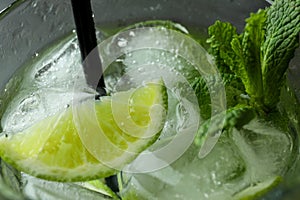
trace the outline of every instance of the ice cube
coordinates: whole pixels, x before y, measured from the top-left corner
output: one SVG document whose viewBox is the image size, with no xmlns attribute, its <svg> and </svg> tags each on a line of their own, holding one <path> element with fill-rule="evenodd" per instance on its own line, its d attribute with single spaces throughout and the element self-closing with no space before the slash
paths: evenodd
<svg viewBox="0 0 300 200">
<path fill-rule="evenodd" d="M 32 68 L 29 73 L 31 73 L 26 78 L 26 83 L 35 85 L 39 88 L 50 88 L 52 87 L 74 89 L 74 84 L 75 80 L 80 81 L 84 80 L 84 75 L 81 64 L 81 60 L 80 53 L 78 49 L 77 40 L 72 39 L 64 43 L 60 44 L 51 50 L 47 55 L 43 56 L 36 62 Z"/>
<path fill-rule="evenodd" d="M 2 106 L 6 106 L 7 108 L 3 107 L 3 116 L 1 120 L 1 124 L 4 131 L 8 133 L 15 133 L 21 131 L 26 128 L 50 115 L 52 115 L 61 110 L 64 109 L 73 103 L 75 99 L 81 98 L 85 98 L 84 96 L 96 94 L 91 91 L 87 90 L 84 73 L 81 64 L 81 59 L 76 38 L 74 36 L 70 36 L 60 43 L 44 52 L 38 54 L 34 59 L 29 62 L 17 73 L 14 76 L 9 83 L 9 84 L 5 93 L 11 96 L 8 98 L 3 98 Z M 12 84 L 11 82 L 16 82 L 16 84 Z"/>
<path fill-rule="evenodd" d="M 41 101 L 40 93 L 38 91 L 34 92 L 29 91 L 27 90 L 23 90 L 12 100 L 4 114 L 1 120 L 1 124 L 3 128 L 4 131 L 10 133 L 15 133 L 21 131 L 40 120 L 41 118 L 45 113 L 45 108 Z"/>
<path fill-rule="evenodd" d="M 288 134 L 266 122 L 260 121 L 255 118 L 239 130 L 235 128 L 223 131 L 216 145 L 206 157 L 202 158 L 198 157 L 199 147 L 192 145 L 183 155 L 183 156 L 166 168 L 150 173 L 137 174 L 123 173 L 123 176 L 127 181 L 121 193 L 124 197 L 135 194 L 141 199 L 187 199 L 232 200 L 234 195 L 271 177 L 277 177 L 283 175 L 292 161 L 293 142 L 290 138 Z M 173 171 L 173 174 L 179 174 L 178 180 L 169 180 L 166 170 Z"/>
<path fill-rule="evenodd" d="M 270 123 L 262 121 L 256 120 L 252 120 L 249 124 L 245 125 L 240 131 L 235 130 L 233 133 L 233 138 L 240 151 L 243 155 L 244 159 L 248 162 L 251 167 L 253 179 L 261 180 L 263 176 L 264 177 L 271 175 L 280 175 L 284 174 L 290 165 L 290 163 L 292 160 L 293 142 L 288 134 L 276 128 Z"/>
</svg>

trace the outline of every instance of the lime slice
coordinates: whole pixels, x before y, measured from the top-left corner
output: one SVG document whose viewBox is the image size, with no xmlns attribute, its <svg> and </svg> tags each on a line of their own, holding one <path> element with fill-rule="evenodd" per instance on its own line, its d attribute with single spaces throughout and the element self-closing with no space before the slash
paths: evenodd
<svg viewBox="0 0 300 200">
<path fill-rule="evenodd" d="M 261 196 L 269 191 L 273 188 L 280 183 L 282 178 L 280 176 L 276 176 L 259 183 L 256 184 L 252 186 L 248 187 L 244 190 L 234 195 L 234 200 L 253 200 Z"/>
<path fill-rule="evenodd" d="M 49 180 L 64 181 L 81 181 L 104 177 L 111 175 L 136 158 L 137 155 L 155 141 L 163 127 L 166 116 L 167 100 L 167 92 L 162 80 L 152 83 L 148 83 L 136 89 L 131 89 L 127 91 L 116 93 L 111 97 L 107 96 L 102 98 L 98 101 L 88 100 L 72 106 L 59 113 L 44 119 L 19 133 L 9 135 L 2 133 L 0 136 L 0 156 L 6 161 L 14 166 L 18 169 L 26 173 Z M 114 105 L 122 110 L 116 111 L 113 107 Z M 130 110 L 126 115 L 124 109 Z M 127 98 L 117 99 L 121 96 Z M 126 121 L 121 117 L 127 117 Z M 131 122 L 127 118 L 132 118 Z M 150 130 L 152 127 L 154 131 Z"/>
</svg>

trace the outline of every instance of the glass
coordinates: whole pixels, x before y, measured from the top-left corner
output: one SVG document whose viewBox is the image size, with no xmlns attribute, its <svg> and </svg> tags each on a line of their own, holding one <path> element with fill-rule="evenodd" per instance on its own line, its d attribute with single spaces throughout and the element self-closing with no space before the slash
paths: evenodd
<svg viewBox="0 0 300 200">
<path fill-rule="evenodd" d="M 158 0 L 149 1 L 145 0 L 129 0 L 125 1 L 111 0 L 92 0 L 96 26 L 105 33 L 109 34 L 121 27 L 140 21 L 162 19 L 175 21 L 185 26 L 194 35 L 205 35 L 208 26 L 219 20 L 231 22 L 240 30 L 244 27 L 244 19 L 248 17 L 250 13 L 269 4 L 263 1 L 233 0 L 188 0 L 184 1 Z M 41 50 L 72 32 L 75 27 L 72 17 L 70 1 L 64 0 L 26 0 L 19 0 L 0 14 L 0 61 L 1 65 L 0 82 L 0 89 L 2 89 L 14 72 L 28 60 L 35 57 Z M 103 191 L 96 192 L 76 183 L 57 183 L 38 179 L 20 173 L 1 160 L 0 199 L 111 199 L 106 195 L 102 195 Z M 194 185 L 183 185 L 178 182 L 183 174 L 187 178 L 197 182 L 197 175 L 187 176 L 188 169 L 194 170 L 192 164 L 184 169 L 185 163 L 189 160 L 194 165 L 201 161 L 192 161 L 195 156 L 193 152 L 195 147 L 191 147 L 187 152 L 188 156 L 184 156 L 173 164 L 172 168 L 182 168 L 184 171 L 176 172 L 169 168 L 150 174 L 135 174 L 127 173 L 119 174 L 120 185 L 123 189 L 122 195 L 132 199 L 130 191 L 137 191 L 139 195 L 152 197 L 150 192 L 165 191 L 160 194 L 163 199 L 171 198 L 185 199 L 180 194 L 189 195 L 186 191 L 188 186 L 193 189 Z M 298 162 L 287 175 L 286 180 L 261 199 L 296 199 L 300 181 L 299 171 L 300 163 Z M 289 82 L 291 88 L 298 89 L 297 94 L 300 99 L 300 84 L 299 80 L 300 72 L 298 66 L 300 54 L 298 50 L 289 70 Z M 243 171 L 243 163 L 236 162 L 231 168 Z M 182 189 L 177 196 L 171 187 L 178 184 L 177 188 Z M 227 198 L 216 193 L 210 198 L 223 199 Z M 236 151 L 236 150 L 227 145 L 228 151 Z M 236 152 L 236 160 L 240 159 L 240 153 Z M 221 165 L 226 165 L 226 160 L 222 160 Z M 295 130 L 296 138 L 300 130 Z M 188 197 L 195 198 L 191 192 Z M 298 143 L 293 149 L 298 150 Z M 225 145 L 231 142 L 224 140 Z M 220 176 L 228 176 L 225 172 Z M 217 182 L 219 177 L 212 179 Z M 241 173 L 237 171 L 227 173 Z M 219 147 L 217 145 L 216 156 Z M 208 157 L 207 162 L 211 162 Z M 208 170 L 203 167 L 203 171 Z M 187 179 L 183 183 L 188 183 Z"/>
</svg>

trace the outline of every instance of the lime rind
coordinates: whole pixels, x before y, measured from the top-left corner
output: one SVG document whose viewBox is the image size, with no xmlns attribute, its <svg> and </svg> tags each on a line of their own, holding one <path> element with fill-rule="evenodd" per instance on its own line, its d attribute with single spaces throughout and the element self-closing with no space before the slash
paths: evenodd
<svg viewBox="0 0 300 200">
<path fill-rule="evenodd" d="M 0 154 L 3 160 L 10 164 L 20 171 L 22 171 L 37 177 L 49 180 L 62 181 L 80 181 L 89 180 L 94 178 L 108 176 L 114 174 L 117 170 L 111 169 L 99 162 L 84 149 L 76 133 L 76 130 L 72 122 L 72 118 L 69 118 L 72 114 L 70 109 L 66 109 L 63 113 L 59 113 L 43 120 L 43 123 L 38 123 L 27 129 L 24 132 L 15 134 L 12 136 L 0 138 Z M 66 140 L 67 135 L 72 132 L 71 137 L 77 141 L 73 147 L 69 145 L 72 149 L 67 156 L 56 154 L 51 155 L 46 151 L 51 151 L 47 145 L 48 140 L 51 136 L 51 134 L 63 137 L 66 137 L 61 140 Z M 71 156 L 75 156 L 73 160 L 77 161 L 76 166 L 60 166 L 67 164 Z M 59 148 L 56 144 L 67 142 L 65 141 L 52 141 L 51 144 L 53 148 Z M 64 119 L 64 126 L 57 121 Z M 30 134 L 35 131 L 39 131 L 38 134 Z M 63 128 L 66 132 L 61 132 Z M 69 130 L 65 129 L 67 126 Z"/>
<path fill-rule="evenodd" d="M 236 200 L 253 200 L 261 196 L 269 191 L 280 183 L 282 179 L 280 176 L 276 176 L 261 182 L 260 182 L 245 189 L 234 195 L 233 199 Z"/>
<path fill-rule="evenodd" d="M 154 94 L 158 96 L 157 100 L 149 108 L 149 115 L 160 118 L 158 119 L 160 129 L 152 137 L 144 138 L 135 138 L 122 132 L 120 129 L 113 129 L 117 126 L 112 126 L 112 132 L 105 132 L 100 128 L 104 124 L 115 123 L 113 118 L 106 116 L 99 119 L 95 113 L 111 112 L 111 97 L 106 97 L 99 101 L 88 100 L 77 105 L 73 105 L 61 112 L 44 119 L 23 131 L 6 137 L 2 132 L 0 139 L 0 154 L 2 159 L 14 166 L 16 169 L 37 177 L 49 180 L 60 181 L 85 181 L 109 176 L 115 173 L 130 162 L 157 139 L 163 127 L 161 122 L 165 120 L 165 115 L 159 116 L 150 112 L 151 109 L 157 108 L 156 104 L 160 104 L 166 110 L 167 104 L 165 95 L 167 95 L 163 81 L 158 84 L 147 84 L 140 88 L 156 87 Z M 78 118 L 76 118 L 76 114 L 80 116 L 82 121 L 78 123 Z M 95 116 L 90 115 L 93 111 Z M 79 128 L 78 124 L 83 126 Z"/>
</svg>

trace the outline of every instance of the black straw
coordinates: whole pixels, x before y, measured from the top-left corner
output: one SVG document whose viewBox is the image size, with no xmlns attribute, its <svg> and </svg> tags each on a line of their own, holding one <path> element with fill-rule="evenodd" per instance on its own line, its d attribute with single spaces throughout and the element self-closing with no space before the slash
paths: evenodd
<svg viewBox="0 0 300 200">
<path fill-rule="evenodd" d="M 97 41 L 95 32 L 95 27 L 93 19 L 93 15 L 90 0 L 71 0 L 73 12 L 74 19 L 76 27 L 76 31 L 82 58 L 83 64 L 83 68 L 88 85 L 93 88 L 98 92 L 100 96 L 106 95 L 105 86 L 103 75 L 103 71 L 99 54 L 97 46 Z"/>
<path fill-rule="evenodd" d="M 99 94 L 96 98 L 97 99 L 102 96 L 106 95 L 105 86 L 103 75 L 103 71 L 99 54 L 97 47 L 97 41 L 95 32 L 95 27 L 93 19 L 93 15 L 90 0 L 71 0 L 73 12 L 76 28 L 77 36 L 81 53 L 83 63 L 83 67 L 86 79 L 89 86 L 96 89 Z M 107 185 L 115 192 L 119 191 L 116 174 L 106 178 L 105 178 Z"/>
</svg>

